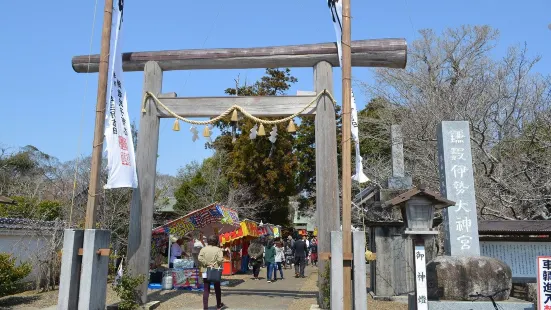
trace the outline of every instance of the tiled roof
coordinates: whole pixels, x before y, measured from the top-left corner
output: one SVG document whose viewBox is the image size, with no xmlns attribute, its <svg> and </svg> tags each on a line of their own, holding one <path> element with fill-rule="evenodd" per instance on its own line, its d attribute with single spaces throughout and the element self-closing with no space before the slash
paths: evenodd
<svg viewBox="0 0 551 310">
<path fill-rule="evenodd" d="M 514 221 L 504 220 L 494 221 L 480 220 L 478 224 L 480 234 L 519 234 L 523 235 L 532 234 L 544 234 L 551 233 L 551 220 L 522 220 Z"/>
<path fill-rule="evenodd" d="M 0 218 L 0 229 L 31 230 L 47 230 L 60 229 L 64 226 L 59 224 L 61 223 L 54 221 L 43 221 L 27 219 L 17 218 Z"/>
</svg>

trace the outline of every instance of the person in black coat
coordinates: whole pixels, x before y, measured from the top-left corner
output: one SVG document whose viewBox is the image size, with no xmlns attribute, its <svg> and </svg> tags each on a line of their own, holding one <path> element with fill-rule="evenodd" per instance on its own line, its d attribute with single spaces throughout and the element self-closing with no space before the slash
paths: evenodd
<svg viewBox="0 0 551 310">
<path fill-rule="evenodd" d="M 306 276 L 304 275 L 306 263 L 306 259 L 308 255 L 308 249 L 307 245 L 305 241 L 301 239 L 297 239 L 294 243 L 293 249 L 294 253 L 295 261 L 295 277 L 300 277 L 304 278 Z"/>
</svg>

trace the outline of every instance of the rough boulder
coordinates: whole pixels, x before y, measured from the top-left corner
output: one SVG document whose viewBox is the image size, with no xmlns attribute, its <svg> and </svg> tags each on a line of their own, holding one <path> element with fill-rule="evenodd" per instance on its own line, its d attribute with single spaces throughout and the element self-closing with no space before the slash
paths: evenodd
<svg viewBox="0 0 551 310">
<path fill-rule="evenodd" d="M 512 286 L 512 275 L 511 268 L 503 262 L 493 258 L 479 256 L 473 257 L 439 256 L 427 264 L 427 275 L 428 297 L 433 300 L 473 300 L 468 296 L 479 293 L 485 295 L 491 295 L 496 294 L 493 298 L 497 301 L 507 300 Z"/>
</svg>

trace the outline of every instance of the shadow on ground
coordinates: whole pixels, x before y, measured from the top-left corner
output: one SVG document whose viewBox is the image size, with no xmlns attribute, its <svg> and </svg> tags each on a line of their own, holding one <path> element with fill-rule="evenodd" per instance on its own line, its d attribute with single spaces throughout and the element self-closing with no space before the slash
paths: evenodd
<svg viewBox="0 0 551 310">
<path fill-rule="evenodd" d="M 31 304 L 36 301 L 40 299 L 40 296 L 35 295 L 33 296 L 9 296 L 1 298 L 0 299 L 0 309 L 9 309 L 16 306 L 26 305 Z"/>
<path fill-rule="evenodd" d="M 317 292 L 313 291 L 296 291 L 298 292 L 279 290 L 247 290 L 245 289 L 241 290 L 235 289 L 230 290 L 223 290 L 223 295 L 226 296 L 236 295 L 253 296 L 261 296 L 274 298 L 279 297 L 299 299 L 302 298 L 317 298 Z"/>
</svg>

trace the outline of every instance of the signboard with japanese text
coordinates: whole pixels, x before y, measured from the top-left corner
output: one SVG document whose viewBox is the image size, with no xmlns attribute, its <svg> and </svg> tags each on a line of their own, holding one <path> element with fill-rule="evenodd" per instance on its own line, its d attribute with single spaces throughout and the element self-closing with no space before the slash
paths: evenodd
<svg viewBox="0 0 551 310">
<path fill-rule="evenodd" d="M 498 259 L 507 264 L 512 269 L 512 276 L 514 280 L 522 282 L 528 282 L 535 283 L 537 276 L 537 266 L 533 264 L 534 257 L 545 255 L 551 253 L 551 242 L 538 242 L 516 241 L 480 241 L 480 245 L 481 255 Z"/>
<path fill-rule="evenodd" d="M 480 256 L 476 202 L 471 150 L 469 124 L 467 121 L 443 121 L 438 127 L 438 147 L 441 194 L 449 200 L 455 201 L 456 205 L 443 210 L 445 238 L 445 254 L 456 256 Z"/>
<path fill-rule="evenodd" d="M 108 177 L 105 187 L 106 189 L 127 187 L 136 188 L 138 185 L 136 169 L 134 145 L 128 113 L 126 92 L 123 83 L 122 57 L 121 44 L 123 13 L 123 0 L 114 1 L 113 14 L 113 34 L 112 38 L 109 63 L 107 101 L 105 135 Z"/>
<path fill-rule="evenodd" d="M 551 310 L 551 256 L 537 256 L 537 284 L 538 288 L 537 309 L 540 310 Z"/>
<path fill-rule="evenodd" d="M 424 245 L 415 245 L 414 260 L 415 258 L 415 272 L 416 290 L 416 294 L 417 310 L 428 310 L 428 297 L 427 288 L 426 267 L 425 250 Z"/>
</svg>

